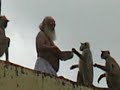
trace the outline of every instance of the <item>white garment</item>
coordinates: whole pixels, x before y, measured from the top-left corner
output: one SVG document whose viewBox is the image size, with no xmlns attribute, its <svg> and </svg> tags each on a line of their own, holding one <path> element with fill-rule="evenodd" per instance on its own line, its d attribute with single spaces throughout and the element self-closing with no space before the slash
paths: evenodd
<svg viewBox="0 0 120 90">
<path fill-rule="evenodd" d="M 34 69 L 38 71 L 44 72 L 49 74 L 57 76 L 56 72 L 48 61 L 43 58 L 39 57 L 38 58 L 36 62 L 35 67 Z"/>
</svg>

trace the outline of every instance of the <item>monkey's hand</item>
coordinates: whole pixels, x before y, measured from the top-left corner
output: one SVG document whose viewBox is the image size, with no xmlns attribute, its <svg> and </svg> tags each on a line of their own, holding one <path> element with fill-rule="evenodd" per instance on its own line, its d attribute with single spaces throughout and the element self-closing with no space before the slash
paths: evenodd
<svg viewBox="0 0 120 90">
<path fill-rule="evenodd" d="M 77 55 L 80 59 L 84 60 L 84 57 L 74 48 L 72 48 L 72 52 Z"/>
<path fill-rule="evenodd" d="M 70 68 L 70 70 L 74 69 L 75 67 L 72 65 Z"/>
<path fill-rule="evenodd" d="M 76 52 L 76 49 L 74 48 L 72 48 L 72 52 Z"/>
<path fill-rule="evenodd" d="M 97 65 L 96 63 L 92 66 L 97 67 L 98 67 L 98 63 Z"/>
<path fill-rule="evenodd" d="M 70 68 L 71 70 L 77 68 L 78 67 L 77 63 L 76 65 L 72 65 Z"/>
</svg>

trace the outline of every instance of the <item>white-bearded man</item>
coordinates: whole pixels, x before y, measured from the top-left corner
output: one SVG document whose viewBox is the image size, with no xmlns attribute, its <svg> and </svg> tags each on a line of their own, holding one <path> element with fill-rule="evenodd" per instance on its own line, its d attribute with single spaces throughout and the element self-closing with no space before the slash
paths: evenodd
<svg viewBox="0 0 120 90">
<path fill-rule="evenodd" d="M 54 44 L 55 38 L 56 40 L 55 28 L 56 24 L 54 19 L 52 19 L 54 18 L 50 16 L 46 16 L 43 20 L 39 27 L 40 31 L 37 35 L 36 38 L 36 46 L 37 56 L 37 60 L 35 66 L 35 70 L 47 73 L 53 75 L 57 76 L 57 73 L 59 69 L 59 64 L 60 60 L 67 60 L 72 58 L 73 56 L 73 55 L 72 51 L 62 51 Z"/>
</svg>

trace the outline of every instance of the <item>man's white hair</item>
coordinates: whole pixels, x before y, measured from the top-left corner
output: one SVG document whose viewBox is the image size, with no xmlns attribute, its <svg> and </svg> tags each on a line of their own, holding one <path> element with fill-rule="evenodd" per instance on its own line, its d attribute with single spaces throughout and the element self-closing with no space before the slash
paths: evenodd
<svg viewBox="0 0 120 90">
<path fill-rule="evenodd" d="M 47 25 L 47 24 L 50 20 L 54 20 L 55 21 L 53 17 L 49 16 L 46 16 L 43 20 L 41 24 L 39 25 L 39 29 L 43 31 L 44 31 L 45 25 Z"/>
</svg>

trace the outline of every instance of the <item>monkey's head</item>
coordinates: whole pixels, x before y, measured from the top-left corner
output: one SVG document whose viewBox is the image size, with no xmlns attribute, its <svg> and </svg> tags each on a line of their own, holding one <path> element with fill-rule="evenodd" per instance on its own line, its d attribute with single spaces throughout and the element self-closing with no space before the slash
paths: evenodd
<svg viewBox="0 0 120 90">
<path fill-rule="evenodd" d="M 7 16 L 0 16 L 0 25 L 2 28 L 6 28 L 7 27 L 7 23 L 10 21 L 5 17 Z"/>
<path fill-rule="evenodd" d="M 81 43 L 80 50 L 80 51 L 84 51 L 83 50 L 88 48 L 89 50 L 90 47 L 89 42 L 83 42 L 85 43 Z"/>
<path fill-rule="evenodd" d="M 110 55 L 110 51 L 109 50 L 105 50 L 103 51 L 102 49 L 101 54 L 101 58 L 103 59 L 107 59 Z"/>
</svg>

